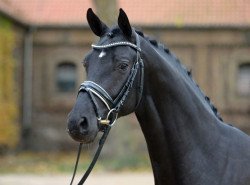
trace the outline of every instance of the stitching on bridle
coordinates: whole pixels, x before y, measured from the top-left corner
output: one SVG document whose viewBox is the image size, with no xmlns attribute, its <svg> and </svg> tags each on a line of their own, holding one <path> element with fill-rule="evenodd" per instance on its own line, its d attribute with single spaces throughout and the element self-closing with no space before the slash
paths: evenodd
<svg viewBox="0 0 250 185">
<path fill-rule="evenodd" d="M 135 49 L 140 52 L 142 51 L 140 50 L 142 49 L 138 48 L 138 46 L 132 43 L 128 42 L 114 42 L 116 43 L 112 43 L 104 45 L 98 45 L 92 44 L 91 46 L 96 49 L 102 49 L 118 46 L 129 46 Z"/>
</svg>

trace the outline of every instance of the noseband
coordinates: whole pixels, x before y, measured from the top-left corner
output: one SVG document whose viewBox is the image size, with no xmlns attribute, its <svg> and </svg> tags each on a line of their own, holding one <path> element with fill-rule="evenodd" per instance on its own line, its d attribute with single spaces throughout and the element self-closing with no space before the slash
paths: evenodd
<svg viewBox="0 0 250 185">
<path fill-rule="evenodd" d="M 100 131 L 103 131 L 103 134 L 99 142 L 99 146 L 92 161 L 89 166 L 85 173 L 77 185 L 82 185 L 86 180 L 93 168 L 98 158 L 111 128 L 117 120 L 118 114 L 124 104 L 133 85 L 139 68 L 140 70 L 140 82 L 139 86 L 138 97 L 135 108 L 136 109 L 141 101 L 143 89 L 144 79 L 144 66 L 143 61 L 140 54 L 141 51 L 140 46 L 140 42 L 139 37 L 135 31 L 136 39 L 136 45 L 132 43 L 128 42 L 118 42 L 112 43 L 105 45 L 96 45 L 92 44 L 92 47 L 97 50 L 109 48 L 121 46 L 128 46 L 136 50 L 137 57 L 132 67 L 129 75 L 124 85 L 114 100 L 107 91 L 103 87 L 96 83 L 92 81 L 84 81 L 81 85 L 78 94 L 83 91 L 87 92 L 93 104 L 94 109 L 96 114 L 99 126 Z M 98 98 L 105 105 L 108 110 L 107 115 L 103 118 L 100 114 L 98 108 L 99 107 L 96 98 Z M 79 160 L 82 146 L 82 143 L 80 143 L 75 166 L 72 179 L 71 180 L 70 185 L 74 184 L 73 183 Z"/>
</svg>

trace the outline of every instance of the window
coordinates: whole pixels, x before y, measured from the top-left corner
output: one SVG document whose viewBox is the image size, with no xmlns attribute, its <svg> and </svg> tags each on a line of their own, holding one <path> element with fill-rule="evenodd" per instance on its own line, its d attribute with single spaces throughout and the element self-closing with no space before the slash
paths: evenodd
<svg viewBox="0 0 250 185">
<path fill-rule="evenodd" d="M 77 79 L 76 70 L 76 65 L 70 62 L 63 62 L 58 65 L 56 69 L 56 86 L 58 91 L 63 92 L 73 92 L 76 88 L 76 77 Z"/>
<path fill-rule="evenodd" d="M 237 91 L 239 95 L 244 96 L 250 96 L 250 63 L 244 63 L 239 66 L 237 77 Z"/>
</svg>

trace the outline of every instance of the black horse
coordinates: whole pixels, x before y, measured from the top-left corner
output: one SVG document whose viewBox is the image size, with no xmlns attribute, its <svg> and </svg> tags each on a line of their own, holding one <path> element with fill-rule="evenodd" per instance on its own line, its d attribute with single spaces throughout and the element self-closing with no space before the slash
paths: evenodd
<svg viewBox="0 0 250 185">
<path fill-rule="evenodd" d="M 104 124 L 112 124 L 116 118 L 135 112 L 145 137 L 154 174 L 155 184 L 160 185 L 250 185 L 250 137 L 234 127 L 224 123 L 209 99 L 202 92 L 192 78 L 190 72 L 186 70 L 169 50 L 157 42 L 150 39 L 131 27 L 127 16 L 121 8 L 117 26 L 109 28 L 89 9 L 87 13 L 87 19 L 91 29 L 100 39 L 97 45 L 92 45 L 93 48 L 85 58 L 84 63 L 87 74 L 87 80 L 81 86 L 76 103 L 69 115 L 68 122 L 69 134 L 77 141 L 84 143 L 92 142 Z"/>
</svg>

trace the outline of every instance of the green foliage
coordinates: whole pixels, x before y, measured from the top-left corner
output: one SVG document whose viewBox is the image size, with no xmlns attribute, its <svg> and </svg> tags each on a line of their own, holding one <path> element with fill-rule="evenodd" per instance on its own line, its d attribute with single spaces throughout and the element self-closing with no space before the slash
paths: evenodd
<svg viewBox="0 0 250 185">
<path fill-rule="evenodd" d="M 12 30 L 11 23 L 7 20 L 1 17 L 0 18 L 0 150 L 4 147 L 12 148 L 16 146 L 18 139 L 18 133 L 17 118 L 18 114 L 17 95 L 15 87 L 15 62 L 12 55 L 14 47 L 15 38 L 14 37 L 14 31 Z"/>
</svg>

